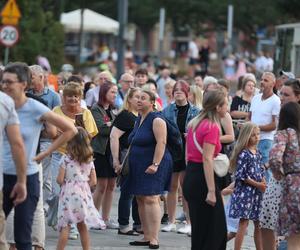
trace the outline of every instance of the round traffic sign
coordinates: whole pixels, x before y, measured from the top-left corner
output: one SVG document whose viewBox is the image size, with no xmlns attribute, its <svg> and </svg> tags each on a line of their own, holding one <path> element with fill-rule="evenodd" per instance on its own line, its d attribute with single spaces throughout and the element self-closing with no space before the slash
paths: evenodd
<svg viewBox="0 0 300 250">
<path fill-rule="evenodd" d="M 0 43 L 7 47 L 11 47 L 14 45 L 15 45 L 19 38 L 19 33 L 18 29 L 14 26 L 10 25 L 4 25 L 0 27 Z"/>
</svg>

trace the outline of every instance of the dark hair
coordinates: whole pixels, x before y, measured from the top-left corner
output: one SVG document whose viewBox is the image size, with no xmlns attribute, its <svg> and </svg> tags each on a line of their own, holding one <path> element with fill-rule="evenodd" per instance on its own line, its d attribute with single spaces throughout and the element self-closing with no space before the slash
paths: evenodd
<svg viewBox="0 0 300 250">
<path fill-rule="evenodd" d="M 31 71 L 26 63 L 20 62 L 13 62 L 15 63 L 10 63 L 7 65 L 6 66 L 3 72 L 4 73 L 9 73 L 16 74 L 18 79 L 20 82 L 24 82 L 30 85 L 31 83 Z"/>
<path fill-rule="evenodd" d="M 287 86 L 291 87 L 295 95 L 298 96 L 300 95 L 300 81 L 296 79 L 290 79 L 286 81 L 286 83 L 285 81 L 283 85 L 286 86 Z"/>
<path fill-rule="evenodd" d="M 99 97 L 98 104 L 99 105 L 103 106 L 106 102 L 107 101 L 106 96 L 109 90 L 114 86 L 116 86 L 115 84 L 109 81 L 106 81 L 102 84 L 104 85 L 101 85 L 99 93 Z"/>
<path fill-rule="evenodd" d="M 242 90 L 243 82 L 243 80 L 244 76 L 239 76 L 238 80 L 237 89 L 238 90 Z"/>
<path fill-rule="evenodd" d="M 94 84 L 94 85 L 96 84 L 92 81 L 88 82 L 87 81 L 84 85 L 84 88 L 83 93 L 84 99 L 85 99 L 87 91 L 89 90 L 91 85 Z"/>
<path fill-rule="evenodd" d="M 67 151 L 71 158 L 72 159 L 77 161 L 81 164 L 82 163 L 88 163 L 92 161 L 93 159 L 93 150 L 90 144 L 90 141 L 89 136 L 87 132 L 84 128 L 80 127 L 77 127 L 78 132 L 67 144 Z"/>
<path fill-rule="evenodd" d="M 76 82 L 82 84 L 84 81 L 82 77 L 78 75 L 71 75 L 67 80 L 67 82 Z"/>
<path fill-rule="evenodd" d="M 146 84 L 154 84 L 157 90 L 157 84 L 155 80 L 151 78 L 149 79 L 148 80 Z"/>
<path fill-rule="evenodd" d="M 149 76 L 148 75 L 148 71 L 145 69 L 141 68 L 139 69 L 135 72 L 135 76 L 140 75 L 138 74 L 143 75 Z"/>
<path fill-rule="evenodd" d="M 283 105 L 283 106 L 280 111 L 279 119 L 278 130 L 283 130 L 289 128 L 293 128 L 299 135 L 300 133 L 300 106 L 298 103 L 294 102 L 290 102 Z"/>
</svg>

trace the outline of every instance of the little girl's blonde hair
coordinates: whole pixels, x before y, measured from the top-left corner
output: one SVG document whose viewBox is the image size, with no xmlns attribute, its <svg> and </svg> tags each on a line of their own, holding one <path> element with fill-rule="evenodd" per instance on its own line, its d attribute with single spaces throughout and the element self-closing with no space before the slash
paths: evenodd
<svg viewBox="0 0 300 250">
<path fill-rule="evenodd" d="M 67 144 L 67 151 L 71 159 L 76 161 L 80 163 L 80 164 L 85 163 L 90 163 L 93 159 L 93 150 L 90 144 L 90 141 L 88 133 L 85 129 L 81 127 L 77 127 L 78 132 Z"/>
<path fill-rule="evenodd" d="M 242 150 L 248 147 L 250 138 L 252 134 L 254 129 L 259 129 L 258 125 L 255 124 L 250 122 L 246 122 L 242 127 L 239 134 L 237 141 L 232 153 L 230 160 L 230 172 L 234 172 L 236 169 L 238 155 L 240 154 Z"/>
</svg>

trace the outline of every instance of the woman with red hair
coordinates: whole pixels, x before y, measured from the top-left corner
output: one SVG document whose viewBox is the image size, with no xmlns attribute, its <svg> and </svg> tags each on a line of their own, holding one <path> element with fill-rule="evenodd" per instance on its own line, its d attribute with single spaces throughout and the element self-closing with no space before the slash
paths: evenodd
<svg viewBox="0 0 300 250">
<path fill-rule="evenodd" d="M 99 132 L 96 137 L 92 140 L 91 144 L 93 148 L 95 161 L 94 161 L 97 178 L 97 182 L 96 189 L 93 196 L 95 206 L 99 211 L 102 205 L 102 217 L 107 227 L 111 229 L 118 229 L 118 224 L 109 219 L 110 211 L 112 206 L 113 194 L 116 182 L 116 175 L 110 160 L 111 155 L 109 139 L 112 126 L 115 116 L 113 112 L 113 105 L 115 101 L 117 93 L 117 86 L 111 82 L 106 81 L 101 87 L 99 93 L 99 99 L 97 103 L 93 105 L 91 110 Z"/>
<path fill-rule="evenodd" d="M 176 231 L 175 219 L 176 211 L 177 196 L 178 192 L 179 184 L 182 186 L 183 179 L 185 174 L 186 165 L 185 160 L 185 138 L 187 130 L 187 124 L 199 113 L 199 109 L 188 102 L 189 84 L 183 80 L 178 80 L 174 86 L 173 90 L 174 102 L 167 106 L 163 111 L 164 117 L 176 127 L 177 127 L 180 132 L 182 140 L 183 146 L 183 151 L 181 156 L 179 160 L 173 160 L 173 171 L 170 190 L 167 197 L 167 204 L 169 220 L 169 224 L 161 229 L 164 232 Z M 184 207 L 184 211 L 186 215 L 187 220 L 187 224 L 176 232 L 186 234 L 190 233 L 191 229 L 188 213 L 188 209 L 185 200 L 183 200 Z"/>
</svg>

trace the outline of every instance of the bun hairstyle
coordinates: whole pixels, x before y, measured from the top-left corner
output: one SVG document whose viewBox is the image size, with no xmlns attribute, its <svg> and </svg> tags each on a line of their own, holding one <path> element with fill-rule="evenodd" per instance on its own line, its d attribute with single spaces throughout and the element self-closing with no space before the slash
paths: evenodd
<svg viewBox="0 0 300 250">
<path fill-rule="evenodd" d="M 156 110 L 156 104 L 155 106 L 156 97 L 154 93 L 148 90 L 141 90 L 141 92 L 145 93 L 149 96 L 151 103 L 152 101 L 153 106 L 153 110 Z"/>
</svg>

